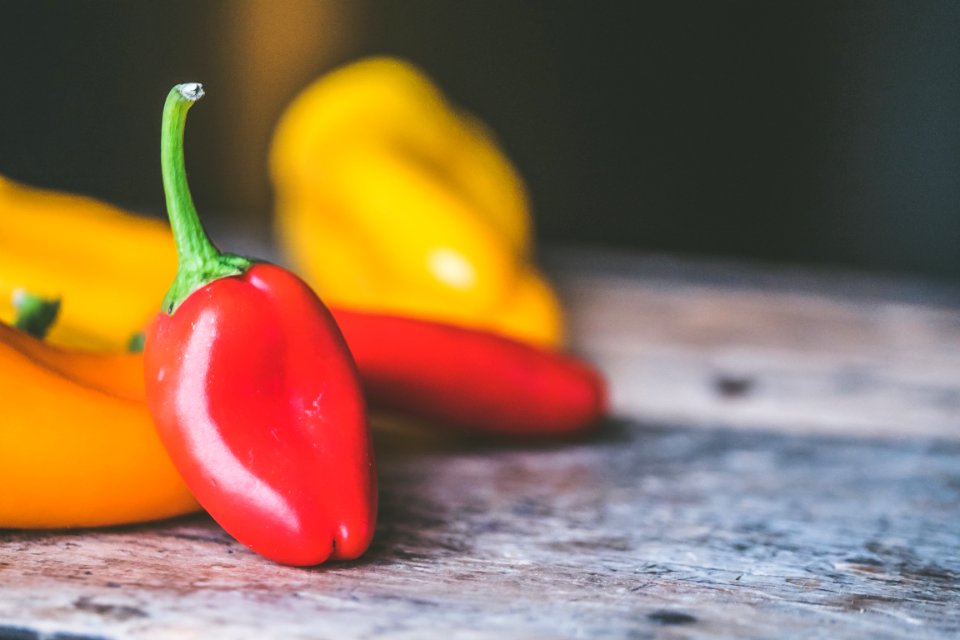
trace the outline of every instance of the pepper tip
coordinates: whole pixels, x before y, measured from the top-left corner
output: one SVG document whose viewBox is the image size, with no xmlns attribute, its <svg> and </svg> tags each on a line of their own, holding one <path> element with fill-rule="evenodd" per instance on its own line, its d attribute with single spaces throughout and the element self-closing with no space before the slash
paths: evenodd
<svg viewBox="0 0 960 640">
<path fill-rule="evenodd" d="M 204 96 L 204 91 L 201 83 L 194 82 L 190 83 L 185 83 L 177 85 L 177 90 L 184 99 L 194 102 L 198 100 Z"/>
</svg>

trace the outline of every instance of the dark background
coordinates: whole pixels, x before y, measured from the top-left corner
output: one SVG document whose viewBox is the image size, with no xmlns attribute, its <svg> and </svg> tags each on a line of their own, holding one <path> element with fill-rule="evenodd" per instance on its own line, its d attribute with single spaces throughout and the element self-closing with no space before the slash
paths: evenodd
<svg viewBox="0 0 960 640">
<path fill-rule="evenodd" d="M 539 238 L 546 243 L 587 243 L 621 248 L 918 273 L 955 279 L 960 275 L 960 2 L 641 2 L 438 0 L 152 2 L 0 2 L 0 173 L 35 185 L 89 194 L 145 213 L 163 212 L 158 157 L 159 114 L 166 92 L 175 82 L 202 80 L 209 95 L 191 115 L 186 149 L 194 195 L 203 214 L 244 233 L 268 234 L 271 197 L 265 167 L 268 139 L 283 106 L 311 79 L 337 65 L 371 53 L 404 56 L 423 67 L 457 104 L 477 114 L 493 128 L 525 177 L 533 197 Z"/>
</svg>

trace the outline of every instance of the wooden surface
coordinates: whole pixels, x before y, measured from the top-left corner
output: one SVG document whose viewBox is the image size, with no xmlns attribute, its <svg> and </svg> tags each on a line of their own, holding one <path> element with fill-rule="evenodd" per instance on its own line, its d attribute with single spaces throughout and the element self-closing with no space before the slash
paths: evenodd
<svg viewBox="0 0 960 640">
<path fill-rule="evenodd" d="M 577 344 L 610 374 L 617 412 L 647 420 L 681 424 L 816 433 L 855 433 L 862 436 L 922 435 L 960 439 L 960 287 L 909 280 L 706 263 L 582 252 L 565 252 L 550 262 L 574 311 L 573 327 Z"/>
<path fill-rule="evenodd" d="M 563 443 L 513 446 L 456 440 L 400 428 L 379 428 L 376 435 L 382 487 L 380 522 L 374 546 L 361 561 L 304 570 L 275 566 L 240 547 L 204 516 L 113 530 L 60 533 L 0 531 L 0 638 L 532 638 L 706 638 L 711 637 L 954 638 L 960 628 L 960 290 L 929 284 L 675 262 L 663 259 L 562 252 L 547 257 L 571 310 L 576 345 L 609 372 L 617 415 L 588 439 Z"/>
</svg>

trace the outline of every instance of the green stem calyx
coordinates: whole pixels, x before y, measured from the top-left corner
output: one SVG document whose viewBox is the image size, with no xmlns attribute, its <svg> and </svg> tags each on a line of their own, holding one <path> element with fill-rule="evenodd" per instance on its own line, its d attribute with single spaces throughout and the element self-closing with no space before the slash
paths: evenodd
<svg viewBox="0 0 960 640">
<path fill-rule="evenodd" d="M 13 326 L 39 339 L 45 338 L 50 328 L 57 318 L 61 303 L 59 298 L 52 299 L 44 298 L 21 289 L 16 289 L 13 293 L 13 303 L 16 313 Z"/>
<path fill-rule="evenodd" d="M 178 272 L 162 303 L 162 310 L 171 315 L 190 294 L 213 281 L 225 277 L 242 274 L 250 267 L 251 263 L 247 258 L 221 252 L 213 245 L 202 226 L 191 196 L 186 175 L 184 156 L 184 132 L 187 113 L 191 106 L 205 94 L 200 83 L 186 83 L 174 86 L 167 96 L 163 111 L 161 137 L 161 167 L 167 210 L 178 253 Z"/>
</svg>

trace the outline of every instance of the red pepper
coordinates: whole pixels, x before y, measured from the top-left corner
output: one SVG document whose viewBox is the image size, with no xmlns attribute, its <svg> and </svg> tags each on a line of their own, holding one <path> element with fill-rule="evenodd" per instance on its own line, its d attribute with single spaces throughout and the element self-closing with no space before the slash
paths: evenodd
<svg viewBox="0 0 960 640">
<path fill-rule="evenodd" d="M 306 284 L 282 268 L 219 252 L 203 232 L 189 193 L 183 163 L 183 131 L 188 108 L 204 94 L 199 83 L 174 86 L 165 103 L 162 138 L 162 166 L 167 205 L 178 248 L 179 272 L 165 299 L 163 310 L 148 328 L 144 352 L 147 400 L 162 440 L 174 464 L 200 504 L 233 536 L 256 552 L 283 564 L 312 565 L 330 558 L 351 559 L 361 555 L 371 542 L 376 516 L 376 478 L 364 402 L 353 360 L 330 313 Z"/>
<path fill-rule="evenodd" d="M 374 407 L 470 432 L 506 436 L 551 436 L 571 434 L 585 430 L 594 424 L 606 411 L 606 390 L 603 378 L 590 366 L 576 359 L 487 332 L 423 320 L 334 309 L 333 313 L 349 345 L 358 367 L 369 402 Z"/>
</svg>

